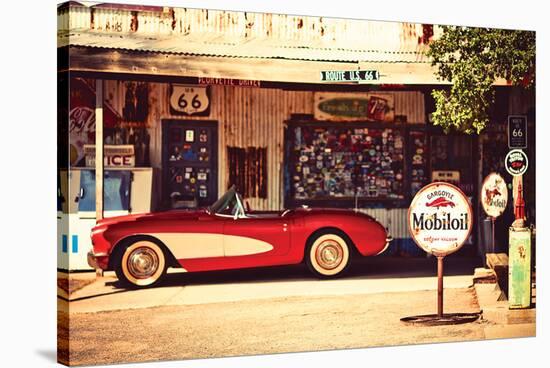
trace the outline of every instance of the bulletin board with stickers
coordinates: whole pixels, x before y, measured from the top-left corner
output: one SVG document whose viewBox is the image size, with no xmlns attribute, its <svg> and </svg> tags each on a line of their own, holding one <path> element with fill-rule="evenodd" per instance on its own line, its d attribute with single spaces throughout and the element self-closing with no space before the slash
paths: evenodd
<svg viewBox="0 0 550 368">
<path fill-rule="evenodd" d="M 405 189 L 407 152 L 404 128 L 397 126 L 353 123 L 349 124 L 303 124 L 289 124 L 287 154 L 287 182 L 291 203 L 296 204 L 322 200 L 359 200 L 363 201 L 404 200 L 408 194 Z M 418 165 L 425 160 L 417 160 Z"/>
<path fill-rule="evenodd" d="M 410 167 L 410 195 L 412 197 L 424 186 L 430 182 L 429 176 L 428 149 L 428 137 L 425 130 L 410 130 L 408 134 L 409 146 L 409 160 L 408 160 Z"/>
<path fill-rule="evenodd" d="M 198 122 L 172 120 L 163 122 L 163 160 L 164 182 L 163 201 L 168 208 L 195 208 L 209 205 L 216 199 L 217 193 L 217 127 L 215 122 Z"/>
</svg>

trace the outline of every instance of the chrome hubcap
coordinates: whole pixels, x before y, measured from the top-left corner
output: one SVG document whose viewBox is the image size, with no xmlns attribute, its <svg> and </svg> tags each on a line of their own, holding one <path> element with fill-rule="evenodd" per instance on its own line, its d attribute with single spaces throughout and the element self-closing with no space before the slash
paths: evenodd
<svg viewBox="0 0 550 368">
<path fill-rule="evenodd" d="M 317 263 L 324 269 L 333 269 L 339 266 L 343 260 L 343 256 L 344 252 L 342 247 L 339 243 L 334 240 L 325 240 L 318 246 L 315 255 Z"/>
<path fill-rule="evenodd" d="M 150 277 L 155 274 L 158 269 L 159 265 L 159 258 L 155 251 L 149 248 L 142 247 L 136 249 L 132 251 L 128 258 L 128 269 L 131 274 L 136 278 L 140 279 L 144 279 Z"/>
</svg>

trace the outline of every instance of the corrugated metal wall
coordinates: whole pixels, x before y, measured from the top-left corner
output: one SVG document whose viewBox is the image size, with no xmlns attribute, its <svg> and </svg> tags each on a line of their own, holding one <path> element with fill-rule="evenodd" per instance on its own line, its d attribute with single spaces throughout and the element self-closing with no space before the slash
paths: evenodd
<svg viewBox="0 0 550 368">
<path fill-rule="evenodd" d="M 150 155 L 153 168 L 162 168 L 162 132 L 161 119 L 214 120 L 218 122 L 218 169 L 219 173 L 218 182 L 219 191 L 222 192 L 227 188 L 228 178 L 227 146 L 246 147 L 266 147 L 268 151 L 268 199 L 252 198 L 248 199 L 252 208 L 266 210 L 277 210 L 283 207 L 283 170 L 284 122 L 290 118 L 291 114 L 313 114 L 313 91 L 289 91 L 280 89 L 224 86 L 211 86 L 211 102 L 210 115 L 206 117 L 186 117 L 171 115 L 168 102 L 169 84 L 161 83 L 149 83 L 149 114 L 147 123 L 151 137 Z M 395 93 L 395 115 L 406 115 L 409 122 L 423 122 L 425 118 L 423 93 L 399 91 Z M 125 82 L 108 80 L 105 84 L 105 97 L 117 112 L 122 113 L 125 93 Z M 395 228 L 396 234 L 404 233 L 397 220 L 396 214 L 390 225 Z M 376 215 L 383 217 L 384 210 Z M 156 194 L 160 193 L 160 188 L 156 188 Z"/>
<path fill-rule="evenodd" d="M 368 209 L 359 209 L 359 212 L 365 213 L 375 218 L 387 229 L 389 234 L 394 238 L 405 238 L 409 237 L 408 231 L 407 216 L 408 208 L 370 208 Z"/>
</svg>

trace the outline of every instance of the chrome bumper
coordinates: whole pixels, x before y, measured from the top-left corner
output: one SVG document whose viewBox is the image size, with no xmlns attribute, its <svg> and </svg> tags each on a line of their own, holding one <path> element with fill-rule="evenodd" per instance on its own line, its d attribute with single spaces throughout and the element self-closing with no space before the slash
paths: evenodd
<svg viewBox="0 0 550 368">
<path fill-rule="evenodd" d="M 89 251 L 87 254 L 87 262 L 90 267 L 97 270 L 99 267 L 97 261 L 97 259 L 93 251 Z"/>
<path fill-rule="evenodd" d="M 386 251 L 390 244 L 393 239 L 393 237 L 389 235 L 386 238 L 386 243 L 383 249 L 375 255 L 379 255 Z"/>
</svg>

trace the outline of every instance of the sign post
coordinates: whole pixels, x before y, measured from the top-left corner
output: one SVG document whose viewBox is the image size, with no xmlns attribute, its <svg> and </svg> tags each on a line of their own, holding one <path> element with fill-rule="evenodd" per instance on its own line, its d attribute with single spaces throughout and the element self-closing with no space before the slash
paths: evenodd
<svg viewBox="0 0 550 368">
<path fill-rule="evenodd" d="M 422 188 L 414 197 L 409 208 L 408 215 L 409 232 L 417 245 L 423 250 L 437 258 L 438 276 L 437 287 L 437 314 L 415 316 L 402 318 L 401 321 L 408 323 L 430 325 L 455 324 L 473 322 L 479 318 L 480 313 L 461 313 L 445 314 L 443 294 L 444 257 L 459 250 L 470 235 L 473 222 L 473 211 L 468 199 L 460 189 L 451 184 L 443 182 L 434 182 Z"/>
</svg>

